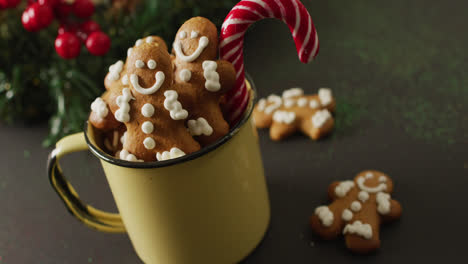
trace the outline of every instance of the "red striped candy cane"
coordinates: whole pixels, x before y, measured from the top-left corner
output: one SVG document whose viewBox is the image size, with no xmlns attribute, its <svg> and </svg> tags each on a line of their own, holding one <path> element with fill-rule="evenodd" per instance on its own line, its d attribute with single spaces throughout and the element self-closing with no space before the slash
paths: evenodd
<svg viewBox="0 0 468 264">
<path fill-rule="evenodd" d="M 243 113 L 248 103 L 249 95 L 245 82 L 244 70 L 243 49 L 244 35 L 248 27 L 255 22 L 267 18 L 275 18 L 280 19 L 287 24 L 293 36 L 300 61 L 304 63 L 308 63 L 317 55 L 319 48 L 318 36 L 309 13 L 302 3 L 298 0 L 242 0 L 233 8 L 227 16 L 221 28 L 220 41 L 220 54 L 221 58 L 230 62 L 234 65 L 236 72 L 236 82 L 235 87 L 226 94 L 227 104 L 226 104 L 229 121 L 233 124 L 237 121 Z"/>
</svg>

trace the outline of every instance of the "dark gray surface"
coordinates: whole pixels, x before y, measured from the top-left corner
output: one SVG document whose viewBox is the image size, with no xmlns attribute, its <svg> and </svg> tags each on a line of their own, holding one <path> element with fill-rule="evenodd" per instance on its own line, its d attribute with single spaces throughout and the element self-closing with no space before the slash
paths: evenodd
<svg viewBox="0 0 468 264">
<path fill-rule="evenodd" d="M 263 96 L 294 86 L 300 86 L 312 94 L 321 86 L 331 87 L 338 101 L 337 124 L 333 136 L 315 143 L 300 134 L 280 143 L 270 142 L 267 131 L 260 131 L 260 140 L 272 207 L 271 225 L 263 242 L 243 263 L 446 263 L 468 258 L 465 246 L 468 235 L 465 222 L 467 218 L 466 191 L 468 184 L 468 78 L 465 73 L 468 66 L 466 23 L 466 4 L 442 1 L 398 1 L 393 2 L 345 1 L 305 1 L 317 26 L 321 42 L 321 50 L 316 62 L 305 66 L 297 60 L 288 29 L 276 21 L 261 22 L 252 29 L 246 40 L 246 67 Z M 0 169 L 0 263 L 140 263 L 126 235 L 103 234 L 87 228 L 70 216 L 50 187 L 45 172 L 48 150 L 39 145 L 46 134 L 46 127 L 0 126 Z M 394 198 L 401 202 L 404 212 L 401 220 L 381 229 L 382 249 L 370 256 L 354 256 L 347 251 L 342 239 L 330 242 L 322 241 L 310 233 L 307 221 L 316 206 L 327 203 L 326 188 L 333 180 L 350 179 L 363 169 L 378 169 L 390 175 L 395 181 Z M 80 153 L 64 157 L 63 166 L 66 174 L 84 199 L 99 208 L 115 210 L 110 192 L 97 160 L 90 154 Z"/>
</svg>

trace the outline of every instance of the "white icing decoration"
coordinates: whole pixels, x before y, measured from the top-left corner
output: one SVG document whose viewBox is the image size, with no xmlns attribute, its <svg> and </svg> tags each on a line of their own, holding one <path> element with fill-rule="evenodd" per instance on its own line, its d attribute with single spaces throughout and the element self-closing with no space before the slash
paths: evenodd
<svg viewBox="0 0 468 264">
<path fill-rule="evenodd" d="M 368 171 L 365 175 L 366 179 L 370 179 L 374 177 L 373 173 L 369 172 Z"/>
<path fill-rule="evenodd" d="M 264 111 L 266 107 L 266 100 L 263 98 L 259 100 L 257 105 L 257 109 L 260 111 Z"/>
<path fill-rule="evenodd" d="M 270 114 L 277 109 L 282 106 L 282 101 L 281 97 L 280 97 L 276 95 L 271 95 L 267 97 L 267 101 L 270 102 L 274 103 L 270 105 L 265 108 L 265 112 L 266 114 Z"/>
<path fill-rule="evenodd" d="M 301 98 L 297 100 L 297 105 L 300 107 L 304 107 L 306 106 L 308 101 L 307 100 L 306 98 Z"/>
<path fill-rule="evenodd" d="M 157 65 L 156 61 L 152 59 L 150 59 L 147 63 L 148 68 L 151 69 L 155 69 Z"/>
<path fill-rule="evenodd" d="M 191 78 L 191 71 L 187 69 L 182 69 L 179 73 L 179 78 L 184 82 L 188 82 Z"/>
<path fill-rule="evenodd" d="M 97 97 L 93 102 L 91 105 L 91 110 L 101 119 L 105 118 L 108 114 L 109 110 L 108 110 L 106 102 L 105 102 L 101 99 L 103 98 Z"/>
<path fill-rule="evenodd" d="M 127 136 L 127 132 L 126 130 L 120 139 L 120 141 L 122 144 L 123 146 L 125 144 L 126 136 Z"/>
<path fill-rule="evenodd" d="M 135 67 L 139 68 L 143 68 L 145 65 L 143 61 L 141 60 L 136 60 L 135 65 Z"/>
<path fill-rule="evenodd" d="M 191 36 L 192 39 L 198 37 L 199 33 L 195 31 L 192 30 L 190 38 Z"/>
<path fill-rule="evenodd" d="M 353 181 L 349 180 L 347 181 L 343 181 L 338 184 L 335 188 L 335 194 L 339 197 L 341 198 L 347 195 L 347 194 L 355 185 Z"/>
<path fill-rule="evenodd" d="M 122 90 L 122 95 L 118 96 L 116 99 L 116 103 L 119 107 L 119 108 L 115 113 L 114 115 L 116 119 L 117 120 L 121 122 L 126 122 L 130 121 L 130 117 L 129 113 L 130 109 L 130 105 L 129 104 L 130 100 L 134 99 L 129 88 L 125 88 L 123 89 Z"/>
<path fill-rule="evenodd" d="M 141 125 L 141 129 L 145 134 L 149 134 L 153 132 L 154 131 L 154 127 L 153 123 L 150 122 L 150 121 L 146 121 Z"/>
<path fill-rule="evenodd" d="M 273 120 L 280 123 L 291 124 L 296 118 L 296 116 L 294 112 L 282 111 L 276 111 L 273 116 Z"/>
<path fill-rule="evenodd" d="M 123 69 L 123 65 L 124 65 L 123 61 L 120 60 L 118 61 L 109 67 L 109 74 L 107 78 L 112 81 L 115 81 L 119 79 L 120 78 L 120 74 Z"/>
<path fill-rule="evenodd" d="M 139 46 L 144 42 L 140 39 L 135 42 L 135 46 Z"/>
<path fill-rule="evenodd" d="M 207 37 L 203 36 L 199 39 L 198 48 L 190 55 L 185 55 L 182 50 L 180 41 L 178 40 L 175 41 L 173 46 L 177 57 L 184 61 L 189 62 L 191 62 L 198 58 L 204 49 L 208 46 L 209 40 Z"/>
<path fill-rule="evenodd" d="M 387 179 L 385 176 L 381 175 L 379 178 L 379 182 L 384 183 L 388 180 Z"/>
<path fill-rule="evenodd" d="M 359 212 L 361 210 L 362 206 L 360 202 L 358 201 L 353 201 L 350 206 L 351 210 L 355 212 Z"/>
<path fill-rule="evenodd" d="M 133 50 L 133 48 L 129 48 L 127 51 L 127 56 L 130 56 Z"/>
<path fill-rule="evenodd" d="M 376 194 L 377 210 L 380 214 L 384 215 L 390 213 L 390 209 L 391 205 L 390 200 L 390 195 L 386 193 L 380 192 Z"/>
<path fill-rule="evenodd" d="M 219 80 L 219 75 L 216 71 L 217 67 L 217 63 L 214 61 L 212 61 L 207 60 L 202 63 L 202 67 L 204 71 L 204 78 L 206 79 L 205 83 L 205 87 L 208 91 L 212 92 L 216 92 L 220 90 L 221 86 Z"/>
<path fill-rule="evenodd" d="M 146 38 L 146 43 L 152 43 L 153 42 L 153 38 L 149 36 L 149 37 Z"/>
<path fill-rule="evenodd" d="M 353 217 L 353 213 L 348 209 L 344 209 L 342 213 L 342 219 L 345 221 L 350 221 Z"/>
<path fill-rule="evenodd" d="M 329 105 L 332 101 L 332 93 L 330 89 L 328 88 L 320 88 L 318 92 L 318 94 L 320 101 L 323 106 L 325 106 Z"/>
<path fill-rule="evenodd" d="M 322 225 L 326 227 L 328 227 L 332 225 L 334 220 L 334 216 L 333 214 L 327 206 L 320 206 L 315 209 L 315 215 L 317 215 L 321 221 Z"/>
<path fill-rule="evenodd" d="M 187 33 L 185 31 L 181 31 L 179 34 L 179 38 L 182 39 L 186 38 L 187 37 Z"/>
<path fill-rule="evenodd" d="M 387 185 L 384 183 L 382 183 L 375 187 L 369 187 L 364 184 L 366 180 L 366 178 L 362 176 L 361 176 L 357 179 L 357 183 L 360 189 L 370 193 L 375 193 L 379 192 L 384 191 L 387 189 Z"/>
<path fill-rule="evenodd" d="M 331 120 L 331 114 L 327 109 L 323 109 L 316 112 L 312 117 L 312 122 L 313 126 L 317 128 L 321 128 L 330 118 Z"/>
<path fill-rule="evenodd" d="M 319 107 L 319 104 L 317 100 L 313 99 L 312 98 L 309 102 L 309 107 L 313 109 L 315 109 Z"/>
<path fill-rule="evenodd" d="M 205 119 L 201 117 L 196 120 L 189 120 L 187 124 L 189 129 L 189 131 L 191 134 L 192 135 L 198 136 L 202 135 L 209 136 L 213 133 L 213 129 L 209 124 L 206 119 Z"/>
<path fill-rule="evenodd" d="M 358 195 L 358 199 L 362 202 L 364 203 L 365 202 L 369 199 L 369 193 L 365 191 L 360 191 Z"/>
<path fill-rule="evenodd" d="M 363 224 L 360 220 L 356 221 L 351 224 L 347 224 L 343 230 L 343 234 L 354 234 L 358 235 L 367 239 L 371 239 L 372 237 L 372 226 L 371 228 L 370 224 Z"/>
<path fill-rule="evenodd" d="M 146 103 L 142 106 L 141 111 L 142 115 L 146 117 L 152 117 L 154 113 L 155 110 L 154 106 L 148 103 Z"/>
<path fill-rule="evenodd" d="M 164 93 L 164 95 L 166 98 L 164 101 L 164 106 L 169 112 L 170 110 L 170 115 L 173 120 L 181 120 L 187 118 L 188 114 L 188 113 L 184 108 L 183 110 L 181 103 L 176 99 L 178 99 L 178 95 L 176 91 L 172 90 L 169 90 Z"/>
<path fill-rule="evenodd" d="M 138 76 L 135 74 L 131 74 L 130 77 L 130 81 L 136 91 L 141 94 L 148 95 L 152 94 L 159 90 L 159 89 L 162 85 L 164 83 L 165 77 L 164 73 L 162 71 L 158 71 L 155 75 L 156 80 L 152 87 L 146 88 L 144 88 L 140 86 Z"/>
<path fill-rule="evenodd" d="M 285 99 L 293 97 L 295 97 L 303 95 L 303 90 L 300 88 L 292 88 L 285 90 L 282 95 L 283 98 Z"/>
<path fill-rule="evenodd" d="M 128 161 L 136 161 L 141 162 L 144 160 L 141 160 L 137 159 L 135 155 L 128 152 L 128 151 L 124 149 L 120 151 L 120 159 Z"/>
<path fill-rule="evenodd" d="M 181 150 L 178 148 L 174 147 L 169 151 L 165 151 L 162 153 L 158 152 L 156 153 L 156 157 L 158 161 L 162 161 L 176 158 L 181 157 L 185 155 L 185 153 Z"/>
<path fill-rule="evenodd" d="M 146 149 L 155 149 L 153 148 L 157 145 L 156 144 L 153 138 L 147 137 L 146 137 L 143 142 L 143 146 L 144 145 Z"/>
<path fill-rule="evenodd" d="M 123 85 L 128 85 L 129 84 L 128 75 L 126 74 L 122 77 L 121 81 Z"/>
<path fill-rule="evenodd" d="M 284 99 L 284 106 L 287 108 L 293 107 L 296 103 L 296 101 L 292 99 Z"/>
</svg>

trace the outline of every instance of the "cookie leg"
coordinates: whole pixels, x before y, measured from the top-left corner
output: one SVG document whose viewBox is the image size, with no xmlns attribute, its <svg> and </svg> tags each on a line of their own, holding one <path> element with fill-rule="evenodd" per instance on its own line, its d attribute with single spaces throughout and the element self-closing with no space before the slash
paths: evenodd
<svg viewBox="0 0 468 264">
<path fill-rule="evenodd" d="M 381 242 L 379 236 L 380 224 L 380 220 L 374 203 L 365 203 L 362 208 L 360 212 L 356 213 L 352 220 L 346 224 L 343 230 L 344 235 L 347 248 L 356 253 L 365 254 L 377 250 L 380 246 Z"/>
<path fill-rule="evenodd" d="M 316 140 L 323 137 L 328 134 L 333 130 L 334 124 L 334 120 L 328 110 L 321 110 L 321 111 L 317 111 L 309 118 L 305 118 L 301 124 L 301 130 L 304 134 L 308 135 L 311 139 Z M 326 111 L 328 112 L 320 112 L 322 111 Z"/>
<path fill-rule="evenodd" d="M 291 124 L 286 124 L 273 121 L 273 122 L 270 128 L 270 138 L 275 141 L 278 141 L 288 137 L 293 134 L 297 131 L 297 125 L 295 122 Z"/>
</svg>

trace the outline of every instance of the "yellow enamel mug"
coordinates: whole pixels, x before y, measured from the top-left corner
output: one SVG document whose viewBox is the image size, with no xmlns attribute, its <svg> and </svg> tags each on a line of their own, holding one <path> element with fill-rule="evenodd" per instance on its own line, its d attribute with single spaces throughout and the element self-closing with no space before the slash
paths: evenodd
<svg viewBox="0 0 468 264">
<path fill-rule="evenodd" d="M 251 80 L 247 81 L 251 93 L 249 106 L 240 122 L 223 138 L 214 144 L 194 153 L 169 161 L 140 163 L 119 160 L 105 153 L 98 147 L 92 127 L 88 125 L 85 132 L 67 136 L 59 141 L 49 157 L 48 174 L 52 186 L 74 216 L 88 226 L 104 232 L 127 232 L 138 255 L 145 263 L 184 264 L 199 263 L 210 264 L 235 263 L 246 257 L 261 241 L 268 227 L 270 216 L 270 207 L 256 131 L 251 116 L 255 92 Z M 99 158 L 120 214 L 106 213 L 82 202 L 72 186 L 64 177 L 59 164 L 59 159 L 68 153 L 89 150 Z"/>
</svg>

